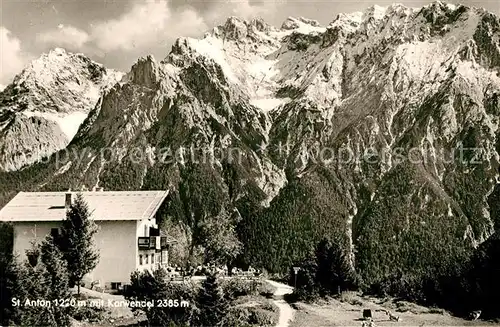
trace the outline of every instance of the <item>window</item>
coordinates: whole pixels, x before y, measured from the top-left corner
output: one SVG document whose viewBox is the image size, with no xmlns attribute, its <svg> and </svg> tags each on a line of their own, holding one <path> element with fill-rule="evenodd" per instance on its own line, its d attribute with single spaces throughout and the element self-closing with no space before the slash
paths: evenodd
<svg viewBox="0 0 500 327">
<path fill-rule="evenodd" d="M 155 255 L 153 254 L 151 254 L 151 264 L 154 264 L 155 262 Z"/>
<path fill-rule="evenodd" d="M 149 228 L 149 235 L 152 236 L 160 236 L 160 232 L 158 228 L 150 227 Z"/>
<path fill-rule="evenodd" d="M 146 253 L 145 258 L 145 263 L 147 266 L 148 262 L 148 259 L 149 257 Z"/>
<path fill-rule="evenodd" d="M 121 287 L 122 283 L 120 282 L 111 282 L 111 289 L 114 290 L 119 290 Z"/>
<path fill-rule="evenodd" d="M 143 265 L 143 256 L 141 255 L 139 255 L 139 265 Z"/>
</svg>

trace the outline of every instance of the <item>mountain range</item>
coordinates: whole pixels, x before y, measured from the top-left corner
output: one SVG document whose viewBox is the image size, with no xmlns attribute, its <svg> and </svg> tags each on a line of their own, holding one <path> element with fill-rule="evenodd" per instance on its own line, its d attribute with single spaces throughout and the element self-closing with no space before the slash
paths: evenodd
<svg viewBox="0 0 500 327">
<path fill-rule="evenodd" d="M 337 15 L 327 27 L 307 18 L 289 18 L 278 28 L 260 19 L 245 20 L 232 16 L 199 39 L 179 37 L 161 62 L 150 56 L 138 59 L 126 75 L 107 69 L 80 54 L 71 54 L 59 48 L 31 63 L 0 95 L 0 206 L 20 191 L 47 191 L 103 187 L 107 190 L 170 189 L 171 197 L 164 214 L 163 226 L 180 242 L 173 255 L 180 262 L 223 258 L 282 272 L 307 255 L 312 245 L 325 236 L 341 238 L 352 265 L 367 283 L 378 282 L 399 271 L 415 277 L 440 273 L 465 257 L 499 228 L 499 201 L 500 26 L 499 16 L 482 9 L 438 2 L 419 8 L 373 6 L 362 12 Z"/>
</svg>

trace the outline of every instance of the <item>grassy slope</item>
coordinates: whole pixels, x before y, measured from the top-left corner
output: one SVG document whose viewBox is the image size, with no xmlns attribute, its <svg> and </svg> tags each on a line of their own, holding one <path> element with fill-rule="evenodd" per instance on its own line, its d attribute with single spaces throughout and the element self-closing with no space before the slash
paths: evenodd
<svg viewBox="0 0 500 327">
<path fill-rule="evenodd" d="M 454 317 L 443 311 L 438 309 L 430 309 L 406 302 L 396 302 L 392 300 L 384 302 L 374 298 L 362 297 L 351 293 L 348 299 L 344 298 L 344 302 L 332 299 L 328 302 L 320 304 L 309 304 L 299 303 L 294 306 L 298 309 L 296 312 L 295 319 L 289 327 L 303 327 L 314 326 L 319 327 L 342 326 L 361 326 L 362 322 L 362 313 L 363 309 L 371 309 L 375 324 L 378 326 L 498 326 L 498 323 L 481 321 L 469 321 Z M 390 321 L 387 315 L 381 310 L 388 310 L 393 314 L 400 317 L 402 321 L 396 322 Z"/>
</svg>

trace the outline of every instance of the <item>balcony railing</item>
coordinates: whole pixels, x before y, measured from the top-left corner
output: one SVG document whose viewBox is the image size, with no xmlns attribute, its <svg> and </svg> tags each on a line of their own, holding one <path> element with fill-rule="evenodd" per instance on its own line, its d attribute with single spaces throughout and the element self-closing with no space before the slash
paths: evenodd
<svg viewBox="0 0 500 327">
<path fill-rule="evenodd" d="M 159 249 L 159 242 L 158 238 L 160 237 L 155 236 L 151 236 L 150 239 L 150 248 L 153 249 Z"/>
<path fill-rule="evenodd" d="M 151 249 L 151 237 L 138 237 L 138 246 L 139 250 L 146 250 Z"/>
<path fill-rule="evenodd" d="M 167 237 L 153 236 L 149 236 L 151 237 L 138 237 L 138 249 L 141 250 L 147 250 L 154 249 L 158 250 L 163 249 L 161 250 L 166 249 L 168 248 Z"/>
</svg>

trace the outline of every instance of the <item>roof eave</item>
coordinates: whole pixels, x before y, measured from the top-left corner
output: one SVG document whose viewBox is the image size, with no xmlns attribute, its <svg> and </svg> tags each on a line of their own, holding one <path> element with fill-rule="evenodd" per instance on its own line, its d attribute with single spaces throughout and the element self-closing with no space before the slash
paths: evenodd
<svg viewBox="0 0 500 327">
<path fill-rule="evenodd" d="M 153 218 L 156 214 L 160 207 L 164 202 L 166 198 L 168 195 L 169 191 L 167 190 L 165 191 L 163 191 L 163 193 L 159 200 L 157 205 L 155 206 L 151 212 L 151 214 L 147 217 L 142 218 L 144 219 L 149 219 L 149 220 Z"/>
</svg>

